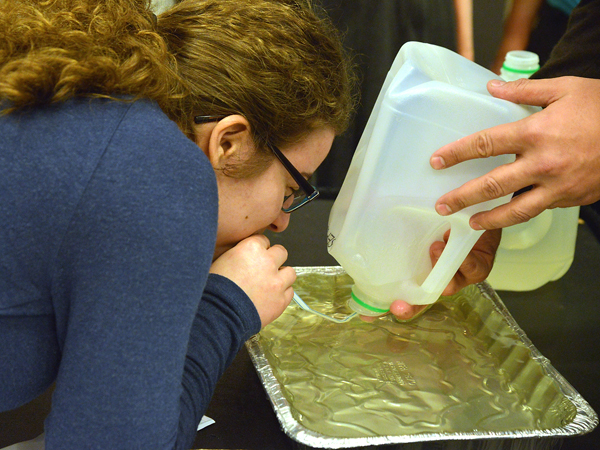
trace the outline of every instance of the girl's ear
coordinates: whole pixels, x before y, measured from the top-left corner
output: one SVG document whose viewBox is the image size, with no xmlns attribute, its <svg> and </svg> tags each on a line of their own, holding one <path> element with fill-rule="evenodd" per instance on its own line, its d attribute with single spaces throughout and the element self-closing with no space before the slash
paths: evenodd
<svg viewBox="0 0 600 450">
<path fill-rule="evenodd" d="M 216 123 L 209 136 L 205 151 L 214 169 L 221 169 L 229 165 L 242 162 L 246 160 L 251 156 L 254 146 L 249 123 L 246 118 L 240 115 L 230 115 Z"/>
</svg>

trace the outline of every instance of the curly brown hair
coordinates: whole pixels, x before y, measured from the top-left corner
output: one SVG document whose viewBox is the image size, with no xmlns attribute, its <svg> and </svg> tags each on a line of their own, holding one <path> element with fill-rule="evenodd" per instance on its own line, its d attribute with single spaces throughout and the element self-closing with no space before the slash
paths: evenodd
<svg viewBox="0 0 600 450">
<path fill-rule="evenodd" d="M 355 104 L 355 78 L 351 63 L 342 46 L 339 35 L 325 14 L 321 14 L 309 0 L 184 0 L 155 19 L 147 0 L 0 0 L 0 104 L 6 112 L 60 102 L 78 96 L 140 99 L 153 99 L 189 138 L 194 138 L 193 116 L 241 114 L 249 121 L 257 147 L 266 154 L 266 142 L 281 146 L 298 141 L 314 129 L 326 125 L 341 133 L 347 126 Z"/>
<path fill-rule="evenodd" d="M 94 96 L 107 97 L 130 95 L 135 98 L 148 97 L 160 102 L 167 102 L 177 93 L 178 77 L 174 70 L 176 64 L 164 39 L 155 31 L 153 17 L 147 1 L 125 0 L 94 1 L 90 0 L 49 0 L 45 1 L 3 0 L 0 4 L 0 97 L 4 102 L 5 112 L 64 101 L 75 96 Z"/>
</svg>

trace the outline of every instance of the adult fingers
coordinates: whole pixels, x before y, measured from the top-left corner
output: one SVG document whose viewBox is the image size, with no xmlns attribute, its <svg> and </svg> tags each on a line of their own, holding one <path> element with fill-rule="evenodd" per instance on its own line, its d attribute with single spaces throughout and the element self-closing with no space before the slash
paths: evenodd
<svg viewBox="0 0 600 450">
<path fill-rule="evenodd" d="M 530 121 L 536 114 L 518 121 L 493 127 L 470 135 L 442 147 L 432 154 L 430 161 L 431 166 L 437 170 L 453 166 L 463 161 L 506 154 L 519 154 L 523 149 L 532 146 L 535 136 L 528 137 L 527 127 Z M 574 77 L 564 77 L 559 79 L 545 80 L 528 80 L 524 79 L 507 83 L 500 80 L 493 80 L 488 83 L 488 89 L 492 95 L 515 103 L 536 106 L 545 107 L 562 97 L 570 85 L 578 82 Z"/>
<path fill-rule="evenodd" d="M 446 232 L 444 236 L 444 241 L 436 241 L 431 245 L 430 250 L 430 257 L 434 267 L 441 256 L 441 255 L 447 243 L 449 235 L 449 232 Z M 452 295 L 459 291 L 461 286 L 463 282 L 463 277 L 459 270 L 453 277 L 442 293 L 443 296 Z"/>
<path fill-rule="evenodd" d="M 488 90 L 494 97 L 504 99 L 515 103 L 536 106 L 545 107 L 552 103 L 562 96 L 562 93 L 566 85 L 574 81 L 573 77 L 562 77 L 562 78 L 535 80 L 522 79 L 511 82 L 504 82 L 500 80 L 493 80 L 488 83 Z"/>
<path fill-rule="evenodd" d="M 390 306 L 390 313 L 394 315 L 398 320 L 402 321 L 406 321 L 415 318 L 426 309 L 432 305 L 412 305 L 402 300 L 395 300 Z M 389 314 L 388 313 L 378 316 L 369 316 L 359 315 L 360 319 L 365 322 L 372 322 L 379 318 Z"/>
<path fill-rule="evenodd" d="M 392 303 L 390 307 L 390 311 L 397 319 L 402 320 L 408 320 L 413 318 L 430 306 L 431 305 L 412 305 L 400 300 L 397 300 Z"/>
<path fill-rule="evenodd" d="M 383 316 L 372 316 L 358 315 L 359 319 L 365 322 L 371 323 L 372 322 L 381 317 Z"/>
<path fill-rule="evenodd" d="M 453 293 L 457 292 L 461 289 L 468 285 L 480 282 L 486 279 L 492 269 L 494 258 L 500 242 L 501 234 L 501 230 L 491 230 L 482 234 L 482 235 L 474 246 L 472 250 L 462 263 L 458 271 L 461 276 L 457 278 L 457 284 Z"/>
<path fill-rule="evenodd" d="M 544 196 L 540 194 L 541 188 L 533 188 L 532 190 L 512 198 L 510 202 L 495 208 L 491 210 L 474 214 L 470 219 L 470 225 L 473 229 L 480 230 L 491 230 L 510 226 L 526 222 L 535 217 L 552 205 L 549 201 L 544 199 Z"/>
<path fill-rule="evenodd" d="M 445 216 L 459 211 L 469 206 L 509 195 L 525 187 L 535 184 L 537 180 L 536 179 L 526 160 L 522 159 L 513 163 L 499 166 L 482 176 L 469 181 L 464 184 L 460 187 L 440 197 L 437 201 L 435 207 L 436 211 L 441 215 Z"/>
<path fill-rule="evenodd" d="M 483 233 L 471 251 L 462 263 L 457 272 L 443 292 L 442 295 L 446 296 L 455 294 L 467 285 L 483 281 L 490 273 L 493 263 L 494 257 L 500 242 L 501 234 L 501 230 L 494 230 Z M 444 242 L 440 241 L 434 242 L 430 248 L 430 255 L 434 267 L 445 248 L 449 235 L 448 231 L 444 236 Z"/>
<path fill-rule="evenodd" d="M 527 124 L 530 117 L 518 121 L 506 124 L 499 125 L 464 137 L 442 147 L 433 153 L 430 159 L 430 163 L 431 167 L 437 170 L 448 168 L 465 161 L 474 159 L 485 158 L 506 154 L 520 154 L 524 148 L 530 147 L 528 140 L 523 138 L 524 132 L 524 128 Z"/>
</svg>

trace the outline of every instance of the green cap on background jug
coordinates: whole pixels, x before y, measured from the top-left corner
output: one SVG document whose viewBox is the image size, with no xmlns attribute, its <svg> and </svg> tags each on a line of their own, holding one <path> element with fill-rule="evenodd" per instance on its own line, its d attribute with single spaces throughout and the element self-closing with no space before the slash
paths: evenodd
<svg viewBox="0 0 600 450">
<path fill-rule="evenodd" d="M 514 81 L 521 78 L 528 78 L 536 72 L 540 68 L 539 63 L 539 58 L 537 54 L 532 52 L 526 51 L 516 50 L 514 51 L 510 51 L 506 54 L 504 63 L 501 69 L 501 77 L 507 81 Z"/>
</svg>

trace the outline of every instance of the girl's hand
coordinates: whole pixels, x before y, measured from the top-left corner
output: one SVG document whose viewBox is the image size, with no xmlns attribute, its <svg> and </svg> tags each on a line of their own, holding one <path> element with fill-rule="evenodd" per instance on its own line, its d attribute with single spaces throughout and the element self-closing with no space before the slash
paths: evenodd
<svg viewBox="0 0 600 450">
<path fill-rule="evenodd" d="M 279 317 L 292 300 L 293 294 L 292 285 L 296 279 L 296 274 L 293 268 L 281 266 L 287 260 L 288 252 L 282 245 L 271 246 L 268 238 L 263 235 L 253 235 L 243 240 L 234 247 L 224 253 L 213 262 L 210 272 L 221 275 L 235 282 L 250 298 L 257 310 L 263 327 Z"/>
</svg>

